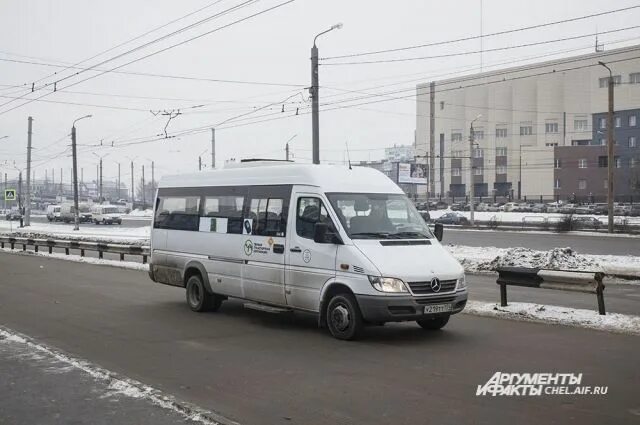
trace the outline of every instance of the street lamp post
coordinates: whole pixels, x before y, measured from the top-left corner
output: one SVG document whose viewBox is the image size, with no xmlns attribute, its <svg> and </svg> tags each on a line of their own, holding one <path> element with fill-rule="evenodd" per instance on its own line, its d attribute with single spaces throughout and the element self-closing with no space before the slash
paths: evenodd
<svg viewBox="0 0 640 425">
<path fill-rule="evenodd" d="M 318 49 L 316 45 L 316 40 L 322 35 L 336 29 L 341 29 L 343 25 L 339 23 L 332 26 L 327 30 L 320 33 L 315 36 L 311 52 L 311 82 L 310 93 L 312 100 L 312 131 L 313 135 L 312 140 L 312 156 L 314 164 L 320 164 L 319 153 L 319 86 L 318 63 Z"/>
<path fill-rule="evenodd" d="M 290 153 L 289 144 L 293 139 L 297 137 L 297 134 L 294 134 L 286 143 L 285 149 L 286 157 L 286 161 L 289 161 L 290 157 Z"/>
<path fill-rule="evenodd" d="M 71 132 L 72 145 L 73 171 L 73 182 L 74 204 L 74 229 L 75 231 L 79 230 L 79 213 L 78 190 L 77 167 L 76 133 L 75 123 L 80 120 L 92 117 L 92 115 L 87 115 L 77 119 L 73 121 Z"/>
<path fill-rule="evenodd" d="M 613 135 L 614 127 L 613 123 L 614 119 L 614 81 L 611 69 L 603 62 L 599 60 L 598 64 L 604 67 L 609 71 L 608 90 L 608 105 L 607 128 L 607 153 L 608 159 L 607 163 L 608 179 L 607 183 L 608 191 L 607 195 L 608 205 L 608 233 L 613 233 L 614 229 L 613 220 L 614 184 L 613 162 L 614 160 L 614 137 Z"/>
<path fill-rule="evenodd" d="M 470 188 L 470 225 L 474 227 L 474 203 L 475 191 L 474 178 L 473 155 L 474 144 L 475 138 L 473 125 L 475 121 L 476 121 L 483 116 L 480 113 L 476 118 L 472 120 L 470 126 L 469 144 L 470 150 L 469 154 L 469 158 Z"/>
</svg>

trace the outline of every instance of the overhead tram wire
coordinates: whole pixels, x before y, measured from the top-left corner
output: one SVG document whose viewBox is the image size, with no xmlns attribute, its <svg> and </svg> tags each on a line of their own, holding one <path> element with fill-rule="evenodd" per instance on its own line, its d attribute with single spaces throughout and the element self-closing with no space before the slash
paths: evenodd
<svg viewBox="0 0 640 425">
<path fill-rule="evenodd" d="M 434 81 L 441 77 L 446 77 L 455 74 L 464 74 L 462 77 L 469 75 L 469 73 L 480 70 L 480 67 L 458 66 L 459 67 L 440 69 L 438 72 L 450 71 L 445 73 L 435 74 L 427 74 L 424 72 L 400 75 L 402 76 L 417 75 L 421 75 L 421 77 L 368 87 L 361 90 L 369 90 L 393 86 L 413 82 L 417 82 Z M 494 62 L 488 65 L 486 63 L 483 68 L 494 68 L 501 65 L 509 65 L 521 62 L 550 57 L 565 53 L 570 53 L 577 52 L 581 50 L 592 50 L 594 45 L 590 44 L 583 47 L 559 50 L 541 55 L 528 56 L 523 58 L 513 59 L 506 61 Z M 618 44 L 631 41 L 637 41 L 640 37 L 626 38 L 607 42 L 609 45 Z M 393 76 L 367 80 L 360 80 L 360 82 L 384 80 L 394 78 Z M 342 94 L 330 94 L 322 96 L 325 99 L 340 96 Z M 336 87 L 325 86 L 323 88 L 334 90 L 340 90 L 345 91 L 347 90 Z M 487 73 L 500 71 L 499 70 L 485 71 Z M 454 70 L 457 72 L 449 72 Z"/>
<path fill-rule="evenodd" d="M 64 87 L 61 90 L 68 88 L 116 70 L 123 67 L 158 54 L 187 43 L 205 36 L 222 30 L 274 10 L 296 1 L 297 0 L 287 0 L 276 5 L 236 20 L 232 22 L 216 28 L 188 39 L 156 51 L 108 70 L 104 71 L 99 74 L 88 77 Z M 2 115 L 32 102 L 41 98 L 49 95 L 54 92 L 49 92 L 37 98 L 28 100 L 28 101 L 22 104 L 0 112 L 0 115 Z"/>
<path fill-rule="evenodd" d="M 391 63 L 413 61 L 437 59 L 462 56 L 473 55 L 481 53 L 493 52 L 517 49 L 553 43 L 557 43 L 585 38 L 592 37 L 595 35 L 600 35 L 632 30 L 640 28 L 640 25 L 616 29 L 598 33 L 591 33 L 580 35 L 561 38 L 534 42 L 488 49 L 470 51 L 454 53 L 426 56 L 402 58 L 361 61 L 326 63 L 320 64 L 323 66 L 332 66 L 353 65 L 372 64 Z"/>
<path fill-rule="evenodd" d="M 252 81 L 241 80 L 219 79 L 199 77 L 189 76 L 173 75 L 153 73 L 126 71 L 114 71 L 101 68 L 93 68 L 92 71 L 103 71 L 126 75 L 163 78 L 196 81 L 220 83 L 255 85 L 293 87 L 305 87 L 305 84 L 280 83 L 274 82 Z M 44 62 L 26 61 L 12 59 L 0 58 L 0 61 L 6 62 L 54 67 L 63 67 L 63 65 L 58 65 Z M 74 67 L 74 69 L 87 70 L 90 68 Z M 12 85 L 11 87 L 19 88 L 23 86 Z M 56 90 L 61 91 L 62 89 Z"/>
<path fill-rule="evenodd" d="M 194 11 L 180 17 L 172 20 L 162 25 L 158 26 L 139 35 L 100 52 L 90 57 L 67 67 L 61 71 L 62 72 L 81 64 L 89 61 L 130 43 L 177 22 L 187 18 L 209 8 L 214 6 L 223 1 L 224 0 L 216 0 Z M 57 74 L 58 72 L 55 72 L 44 77 L 34 81 L 35 82 L 41 81 Z"/>
<path fill-rule="evenodd" d="M 571 18 L 523 27 L 486 34 L 482 35 L 465 37 L 462 38 L 429 43 L 407 46 L 396 48 L 373 51 L 362 52 L 321 58 L 321 60 L 330 60 L 348 58 L 372 55 L 387 53 L 410 50 L 427 47 L 430 47 L 455 43 L 508 34 L 562 24 L 593 18 L 640 8 L 640 4 L 627 7 Z"/>
<path fill-rule="evenodd" d="M 200 25 L 218 17 L 226 15 L 261 0 L 246 0 L 244 2 L 224 10 L 173 32 L 162 36 L 122 53 L 91 66 L 80 71 L 57 80 L 52 83 L 45 84 L 38 87 L 38 91 L 52 85 L 56 87 L 57 84 L 70 78 L 76 77 L 84 72 L 92 70 L 97 67 L 149 46 L 170 37 Z M 1 107 L 14 101 L 11 101 L 0 104 Z M 25 98 L 30 92 L 22 96 L 21 98 Z M 95 78 L 94 76 L 87 79 Z M 101 73 L 95 76 L 102 75 Z M 81 81 L 86 81 L 86 79 Z"/>
<path fill-rule="evenodd" d="M 387 98 L 383 99 L 367 100 L 381 95 L 373 95 L 327 103 L 323 106 L 335 105 L 331 108 L 327 108 L 320 110 L 326 112 L 334 110 L 354 108 L 360 106 L 397 100 L 396 98 L 389 99 Z M 580 66 L 532 74 L 469 85 L 465 87 L 461 86 L 440 90 L 444 91 L 458 90 L 471 87 L 491 85 L 513 80 L 517 80 L 551 74 L 558 72 L 564 72 L 598 66 L 597 64 L 588 64 Z M 289 118 L 301 115 L 306 115 L 311 112 L 307 110 L 293 115 L 290 114 L 273 117 L 273 113 L 251 118 L 256 120 L 244 123 L 236 123 L 230 122 L 223 126 L 217 129 L 221 130 L 240 127 Z M 184 137 L 189 135 L 209 132 L 213 124 L 184 130 L 171 134 L 170 138 Z M 147 140 L 139 140 L 126 143 L 120 143 L 115 147 L 122 147 L 150 143 L 167 139 L 163 137 L 150 136 Z M 636 57 L 621 59 L 609 62 L 614 63 L 640 59 L 640 55 Z M 344 103 L 357 101 L 357 100 L 366 100 L 360 103 L 340 105 Z M 410 94 L 412 95 L 400 97 L 398 99 L 414 97 L 415 93 Z M 408 90 L 402 90 L 398 92 L 405 92 Z M 498 72 L 495 76 L 501 75 Z M 538 67 L 547 67 L 548 65 Z M 577 60 L 567 61 L 574 62 Z M 410 90 L 414 91 L 415 87 Z"/>
</svg>

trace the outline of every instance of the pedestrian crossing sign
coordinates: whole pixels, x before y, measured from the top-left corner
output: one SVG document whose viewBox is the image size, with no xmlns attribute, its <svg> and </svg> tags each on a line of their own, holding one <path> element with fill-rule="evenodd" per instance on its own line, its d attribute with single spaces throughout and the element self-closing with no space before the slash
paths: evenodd
<svg viewBox="0 0 640 425">
<path fill-rule="evenodd" d="M 4 200 L 7 201 L 12 201 L 16 200 L 16 190 L 14 189 L 6 189 L 4 192 Z"/>
</svg>

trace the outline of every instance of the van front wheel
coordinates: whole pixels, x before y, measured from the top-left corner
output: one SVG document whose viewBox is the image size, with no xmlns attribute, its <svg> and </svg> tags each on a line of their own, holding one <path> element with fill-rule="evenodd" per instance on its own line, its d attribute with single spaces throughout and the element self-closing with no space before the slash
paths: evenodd
<svg viewBox="0 0 640 425">
<path fill-rule="evenodd" d="M 345 293 L 335 295 L 329 302 L 327 309 L 326 320 L 327 326 L 333 337 L 344 340 L 352 340 L 357 338 L 361 333 L 363 329 L 363 320 L 355 297 L 350 294 Z"/>
<path fill-rule="evenodd" d="M 450 315 L 443 316 L 438 316 L 431 318 L 417 320 L 418 325 L 420 325 L 423 329 L 428 330 L 438 330 L 444 327 L 449 321 Z"/>
<path fill-rule="evenodd" d="M 214 294 L 209 294 L 203 285 L 201 277 L 197 275 L 193 275 L 188 279 L 186 287 L 186 300 L 191 310 L 196 312 L 217 311 L 222 303 L 222 298 Z"/>
</svg>

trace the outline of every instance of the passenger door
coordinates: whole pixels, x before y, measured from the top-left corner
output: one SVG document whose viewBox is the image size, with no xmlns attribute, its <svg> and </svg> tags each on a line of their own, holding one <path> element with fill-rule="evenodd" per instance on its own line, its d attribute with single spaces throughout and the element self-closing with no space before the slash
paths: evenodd
<svg viewBox="0 0 640 425">
<path fill-rule="evenodd" d="M 318 311 L 320 292 L 327 281 L 336 276 L 335 264 L 338 245 L 329 243 L 316 243 L 313 239 L 315 222 L 325 222 L 329 224 L 330 229 L 335 227 L 320 196 L 312 193 L 298 193 L 292 199 L 293 205 L 292 209 L 295 213 L 289 221 L 290 225 L 286 255 L 287 263 L 285 281 L 285 289 L 287 304 L 293 307 L 313 311 Z"/>
<path fill-rule="evenodd" d="M 243 229 L 245 237 L 243 244 L 244 258 L 242 277 L 243 290 L 246 298 L 271 304 L 286 305 L 284 290 L 285 238 L 287 231 L 287 220 L 291 186 L 251 186 L 249 192 L 245 206 Z"/>
</svg>

